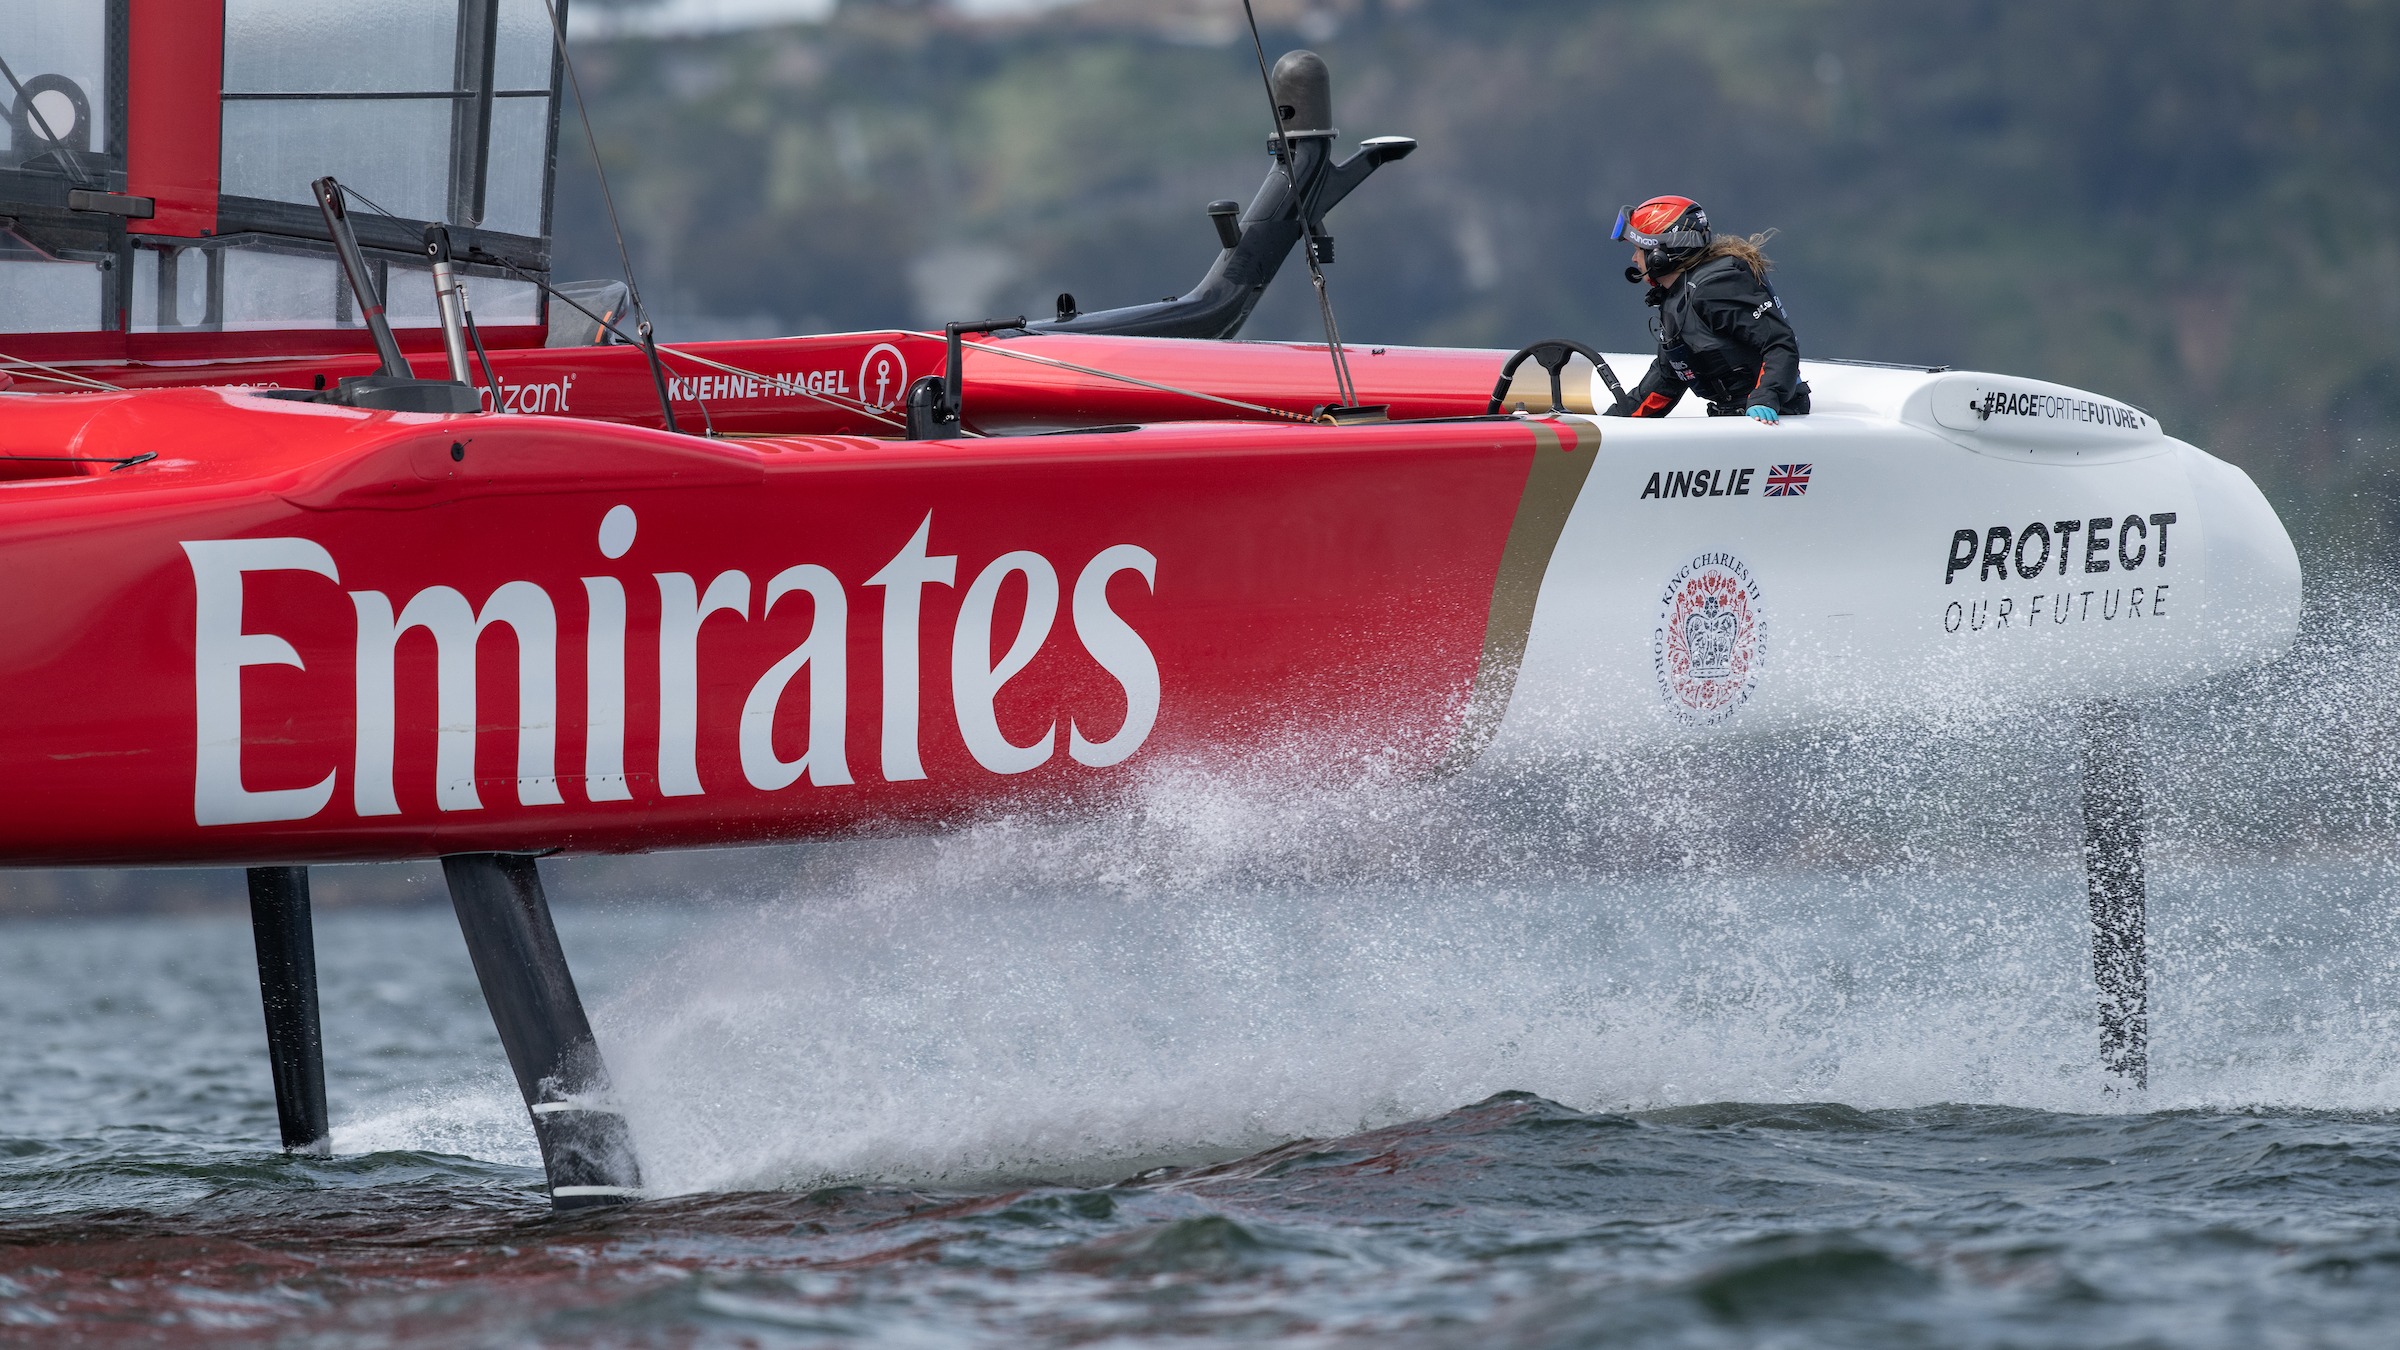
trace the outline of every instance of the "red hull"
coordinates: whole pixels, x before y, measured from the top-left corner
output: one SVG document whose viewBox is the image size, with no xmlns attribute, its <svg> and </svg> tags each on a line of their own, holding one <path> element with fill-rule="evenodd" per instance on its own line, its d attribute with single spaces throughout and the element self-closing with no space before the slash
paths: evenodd
<svg viewBox="0 0 2400 1350">
<path fill-rule="evenodd" d="M 971 340 L 965 361 L 966 419 L 970 431 L 1007 431 L 1202 419 L 1290 421 L 1339 400 L 1322 345 L 1046 335 L 1001 341 Z M 684 344 L 662 353 L 682 430 L 742 434 L 897 435 L 901 429 L 900 400 L 911 378 L 945 373 L 946 353 L 940 336 L 897 331 Z M 489 353 L 508 411 L 544 412 L 651 427 L 663 425 L 654 380 L 638 348 L 619 346 L 497 349 Z M 255 334 L 258 354 L 226 360 L 227 343 L 243 335 L 202 335 L 170 339 L 143 363 L 78 365 L 79 374 L 130 388 L 230 385 L 307 389 L 376 370 L 362 332 L 308 337 L 308 346 L 356 345 L 356 352 L 293 354 L 289 334 Z M 1359 403 L 1389 405 L 1395 419 L 1481 415 L 1506 353 L 1467 349 L 1359 347 L 1349 355 Z M 437 332 L 416 329 L 401 336 L 420 375 L 442 374 Z M 20 369 L 20 389 L 71 388 Z"/>
<path fill-rule="evenodd" d="M 1104 796 L 1159 761 L 1281 751 L 1308 758 L 1386 756 L 1421 772 L 1450 752 L 1496 632 L 1498 592 L 1538 575 L 1557 525 L 1525 505 L 1538 453 L 1579 482 L 1595 439 L 1572 424 L 1512 421 L 1342 428 L 1192 425 L 1114 434 L 913 443 L 813 437 L 727 443 L 550 417 L 446 418 L 355 411 L 193 391 L 6 400 L 7 451 L 17 456 L 158 454 L 127 469 L 18 460 L 22 480 L 0 487 L 0 566 L 8 577 L 0 691 L 14 711 L 0 758 L 0 857 L 17 864 L 292 861 L 502 851 L 659 849 L 817 836 Z M 516 357 L 628 363 L 622 385 L 647 386 L 635 353 L 620 349 Z M 1005 417 L 1012 405 L 978 375 L 969 403 Z M 635 517 L 630 549 L 601 529 L 619 506 Z"/>
</svg>

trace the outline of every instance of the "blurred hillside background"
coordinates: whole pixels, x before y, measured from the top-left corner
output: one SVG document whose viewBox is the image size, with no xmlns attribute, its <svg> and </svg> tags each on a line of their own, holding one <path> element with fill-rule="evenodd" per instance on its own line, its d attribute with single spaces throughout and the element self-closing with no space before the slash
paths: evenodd
<svg viewBox="0 0 2400 1350">
<path fill-rule="evenodd" d="M 2154 410 L 2171 430 L 2244 465 L 2324 558 L 2400 554 L 2400 116 L 2400 7 L 2385 0 L 2120 0 L 2103 6 L 2062 0 L 1722 0 L 1700 5 L 1581 0 L 1257 0 L 1269 54 L 1308 45 L 1330 61 L 1344 146 L 1378 133 L 1416 136 L 1423 150 L 1379 174 L 1335 213 L 1334 292 L 1346 339 L 1510 347 L 1556 335 L 1623 350 L 1644 347 L 1643 308 L 1605 234 L 1619 205 L 1671 190 L 1698 197 L 1723 229 L 1780 231 L 1770 250 L 1806 353 L 2002 369 L 2102 391 Z M 1249 197 L 1265 172 L 1266 112 L 1238 0 L 575 0 L 578 68 L 645 292 L 677 337 L 816 331 L 1048 311 L 1061 290 L 1091 310 L 1183 292 L 1214 255 L 1207 200 Z M 615 276 L 619 266 L 578 127 L 562 127 L 557 263 L 561 276 Z M 1245 336 L 1321 336 L 1302 268 L 1290 267 Z"/>
<path fill-rule="evenodd" d="M 2099 5 L 2058 0 L 1714 0 L 1256 0 L 1270 56 L 1305 45 L 1329 59 L 1344 147 L 1377 133 L 1418 137 L 1420 153 L 1379 173 L 1331 217 L 1340 259 L 1328 272 L 1348 339 L 1512 347 L 1552 335 L 1641 350 L 1644 310 L 1605 234 L 1618 206 L 1666 191 L 1697 196 L 1729 230 L 1776 229 L 1777 280 L 1809 353 L 1987 368 L 2047 378 L 2131 400 L 2255 475 L 2291 525 L 2310 571 L 2311 635 L 2293 661 L 2216 689 L 2162 729 L 2160 811 L 2185 849 L 2377 845 L 2400 833 L 2400 626 L 2389 617 L 2400 508 L 2400 5 L 2387 0 L 2123 0 Z M 1060 290 L 1094 310 L 1183 292 L 1215 253 L 1205 202 L 1251 196 L 1266 170 L 1264 98 L 1235 0 L 573 0 L 576 63 L 640 277 L 667 338 L 764 335 L 1048 312 Z M 2071 791 L 1988 790 L 1966 750 L 1932 768 L 1850 750 L 1856 784 L 1805 782 L 1746 761 L 1719 774 L 1817 807 L 1759 835 L 1762 857 L 1815 856 L 1846 836 L 1985 838 L 1994 802 L 2025 798 L 2010 837 L 2039 854 L 2055 847 Z M 12 873 L 0 909 L 40 912 L 239 906 L 238 874 Z M 619 263 L 579 125 L 562 125 L 556 264 L 561 278 L 617 276 Z M 562 894 L 682 894 L 777 864 L 678 855 L 585 863 Z M 433 868 L 328 868 L 320 898 L 332 905 L 439 901 Z M 1320 337 L 1304 271 L 1289 267 L 1246 335 Z M 1639 817 L 1654 783 L 1708 779 L 1672 757 L 1625 768 L 1617 816 Z M 1874 821 L 1883 796 L 1945 826 Z M 1611 837 L 1637 863 L 1647 844 Z"/>
</svg>

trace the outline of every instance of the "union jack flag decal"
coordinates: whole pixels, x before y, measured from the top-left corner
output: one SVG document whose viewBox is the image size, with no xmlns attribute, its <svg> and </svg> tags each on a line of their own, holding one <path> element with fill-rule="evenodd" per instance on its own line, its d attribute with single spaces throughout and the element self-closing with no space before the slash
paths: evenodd
<svg viewBox="0 0 2400 1350">
<path fill-rule="evenodd" d="M 1813 463 L 1771 465 L 1769 469 L 1762 495 L 1768 498 L 1805 495 L 1813 468 Z"/>
</svg>

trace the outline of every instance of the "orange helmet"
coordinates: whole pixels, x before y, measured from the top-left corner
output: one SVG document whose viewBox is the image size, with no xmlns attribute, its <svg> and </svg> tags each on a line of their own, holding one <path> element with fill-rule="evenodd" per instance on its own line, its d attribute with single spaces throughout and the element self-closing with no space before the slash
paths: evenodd
<svg viewBox="0 0 2400 1350">
<path fill-rule="evenodd" d="M 1640 280 L 1642 272 L 1673 271 L 1705 250 L 1713 240 L 1705 210 L 1688 197 L 1668 195 L 1655 197 L 1635 206 L 1621 208 L 1610 236 L 1612 240 L 1630 242 L 1643 252 L 1643 269 L 1628 269 L 1628 280 Z"/>
</svg>

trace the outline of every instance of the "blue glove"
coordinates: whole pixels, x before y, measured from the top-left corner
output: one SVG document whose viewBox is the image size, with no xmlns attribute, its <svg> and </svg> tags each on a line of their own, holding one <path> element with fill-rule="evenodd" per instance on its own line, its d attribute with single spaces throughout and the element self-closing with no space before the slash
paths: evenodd
<svg viewBox="0 0 2400 1350">
<path fill-rule="evenodd" d="M 1747 408 L 1747 417 L 1769 425 L 1775 425 L 1779 423 L 1779 415 L 1773 408 L 1762 405 L 1755 405 Z"/>
</svg>

